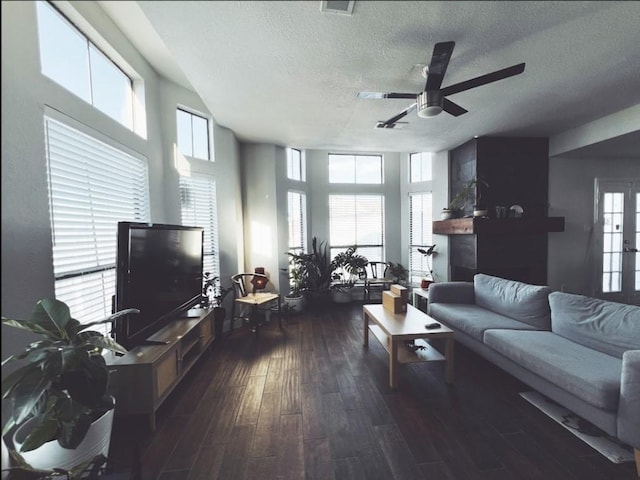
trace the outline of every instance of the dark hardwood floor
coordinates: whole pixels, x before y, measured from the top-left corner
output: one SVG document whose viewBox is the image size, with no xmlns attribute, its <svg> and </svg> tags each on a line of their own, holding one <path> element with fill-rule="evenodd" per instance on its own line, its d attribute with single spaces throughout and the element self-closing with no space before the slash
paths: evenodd
<svg viewBox="0 0 640 480">
<path fill-rule="evenodd" d="M 204 356 L 158 411 L 156 433 L 149 433 L 144 417 L 115 417 L 110 456 L 115 466 L 137 465 L 142 480 L 261 479 L 382 479 L 574 479 L 579 480 L 636 479 L 634 463 L 614 464 L 523 400 L 517 393 L 531 389 L 457 343 L 455 361 L 456 378 L 453 387 L 444 383 L 444 364 L 436 362 L 400 366 L 399 388 L 391 390 L 388 385 L 388 354 L 373 337 L 367 350 L 362 347 L 362 305 L 353 304 L 288 318 L 282 332 L 276 320 L 264 326 L 256 336 L 243 326 L 221 340 Z"/>
</svg>

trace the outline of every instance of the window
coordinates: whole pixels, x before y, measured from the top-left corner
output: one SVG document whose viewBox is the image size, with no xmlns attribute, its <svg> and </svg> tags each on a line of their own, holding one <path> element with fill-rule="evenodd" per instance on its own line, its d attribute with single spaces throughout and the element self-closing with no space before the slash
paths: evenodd
<svg viewBox="0 0 640 480">
<path fill-rule="evenodd" d="M 37 10 L 40 56 L 42 73 L 54 81 L 126 127 L 133 130 L 133 84 L 131 79 L 114 63 L 59 12 L 47 2 L 40 1 L 36 2 Z"/>
<path fill-rule="evenodd" d="M 286 149 L 287 155 L 287 177 L 290 179 L 300 181 L 306 181 L 306 172 L 305 163 L 300 150 L 289 148 Z"/>
<path fill-rule="evenodd" d="M 306 229 L 306 195 L 300 192 L 290 191 L 288 193 L 288 234 L 289 238 L 288 243 L 289 251 L 300 253 L 306 251 L 307 240 Z"/>
<path fill-rule="evenodd" d="M 53 265 L 56 297 L 68 304 L 74 317 L 84 322 L 102 320 L 112 313 L 112 297 L 115 293 L 115 277 L 117 242 L 117 221 L 135 221 L 146 222 L 150 220 L 147 164 L 145 160 L 129 154 L 50 117 L 44 117 L 45 126 L 49 197 L 53 246 Z M 109 325 L 104 325 L 103 333 L 108 334 Z"/>
<path fill-rule="evenodd" d="M 410 176 L 410 182 L 413 183 L 427 181 L 432 181 L 432 160 L 431 153 L 425 152 L 419 153 L 412 153 L 409 158 Z"/>
<path fill-rule="evenodd" d="M 218 229 L 215 179 L 210 176 L 180 176 L 181 213 L 182 225 L 204 227 L 203 263 L 203 271 L 219 277 L 220 273 L 218 250 Z"/>
<path fill-rule="evenodd" d="M 329 154 L 329 183 L 383 184 L 382 167 L 382 155 L 355 155 Z"/>
<path fill-rule="evenodd" d="M 177 108 L 177 145 L 179 150 L 183 155 L 204 160 L 210 160 L 209 135 L 209 123 L 208 118 Z"/>
<path fill-rule="evenodd" d="M 358 253 L 365 256 L 369 261 L 384 261 L 384 197 L 380 195 L 329 195 L 330 248 L 332 257 L 349 247 L 354 245 L 358 246 Z"/>
<path fill-rule="evenodd" d="M 432 195 L 429 191 L 428 193 L 416 193 L 410 194 L 409 201 L 410 206 L 409 221 L 410 248 L 409 263 L 409 268 L 410 276 L 409 280 L 411 284 L 419 284 L 422 278 L 430 279 L 430 272 L 432 268 L 432 258 L 428 258 L 416 250 L 433 244 L 432 227 Z"/>
</svg>

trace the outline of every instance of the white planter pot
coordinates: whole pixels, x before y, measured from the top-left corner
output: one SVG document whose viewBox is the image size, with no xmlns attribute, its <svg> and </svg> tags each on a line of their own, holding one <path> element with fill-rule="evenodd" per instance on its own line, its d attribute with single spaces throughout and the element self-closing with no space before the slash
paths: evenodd
<svg viewBox="0 0 640 480">
<path fill-rule="evenodd" d="M 7 478 L 9 473 L 6 469 L 10 468 L 10 458 L 8 448 L 5 442 L 3 437 L 0 437 L 1 443 L 1 468 L 2 470 L 0 478 L 3 480 Z"/>
<path fill-rule="evenodd" d="M 353 301 L 353 297 L 351 291 L 346 289 L 331 289 L 331 295 L 333 302 L 338 303 L 349 303 Z"/>
<path fill-rule="evenodd" d="M 62 468 L 68 470 L 101 454 L 108 456 L 114 413 L 114 408 L 92 423 L 84 439 L 76 449 L 67 449 L 60 446 L 57 440 L 47 442 L 37 449 L 26 452 L 20 452 L 20 448 L 29 431 L 31 420 L 24 423 L 15 432 L 13 438 L 14 447 L 33 468 L 45 469 Z"/>
<path fill-rule="evenodd" d="M 305 298 L 301 295 L 296 297 L 291 297 L 285 296 L 284 299 L 285 304 L 289 305 L 291 311 L 296 313 L 300 313 L 304 310 L 305 302 Z"/>
</svg>

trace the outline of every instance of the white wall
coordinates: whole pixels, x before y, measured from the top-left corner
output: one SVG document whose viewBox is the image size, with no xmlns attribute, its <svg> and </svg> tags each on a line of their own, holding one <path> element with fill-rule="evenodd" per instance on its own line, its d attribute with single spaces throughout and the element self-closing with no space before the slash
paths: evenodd
<svg viewBox="0 0 640 480">
<path fill-rule="evenodd" d="M 640 177 L 640 149 L 638 158 L 584 158 L 556 157 L 551 159 L 549 172 L 549 216 L 565 216 L 565 232 L 549 233 L 548 284 L 554 289 L 591 296 L 595 272 L 592 267 L 594 242 L 594 205 L 595 179 L 599 177 L 604 178 L 621 178 Z"/>
</svg>

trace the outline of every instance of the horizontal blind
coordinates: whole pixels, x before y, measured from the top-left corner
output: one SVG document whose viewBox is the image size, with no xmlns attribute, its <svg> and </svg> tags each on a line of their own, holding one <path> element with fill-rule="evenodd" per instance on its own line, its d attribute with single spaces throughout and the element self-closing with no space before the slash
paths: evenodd
<svg viewBox="0 0 640 480">
<path fill-rule="evenodd" d="M 117 240 L 117 222 L 122 221 L 149 221 L 148 167 L 146 162 L 50 117 L 45 117 L 45 132 L 50 212 L 53 246 L 53 263 L 56 297 L 69 305 L 73 316 L 83 323 L 103 319 L 111 313 L 111 299 L 115 292 L 115 275 Z"/>
<path fill-rule="evenodd" d="M 429 191 L 425 193 L 416 193 L 410 194 L 409 201 L 410 206 L 409 219 L 410 249 L 409 260 L 410 283 L 419 283 L 422 277 L 429 277 L 430 266 L 426 257 L 417 251 L 417 248 L 432 245 L 433 240 L 432 229 L 432 195 Z"/>
<path fill-rule="evenodd" d="M 288 243 L 289 251 L 300 253 L 305 251 L 307 242 L 306 229 L 306 195 L 300 192 L 288 191 Z"/>
<path fill-rule="evenodd" d="M 383 261 L 384 241 L 384 195 L 329 195 L 330 234 L 331 255 L 333 255 L 355 244 L 358 248 L 358 253 L 365 256 L 372 261 Z"/>
<path fill-rule="evenodd" d="M 218 247 L 216 188 L 215 179 L 210 176 L 204 175 L 200 176 L 180 176 L 180 183 L 181 207 L 182 225 L 204 227 L 203 264 L 203 271 L 219 277 L 220 273 Z"/>
</svg>

